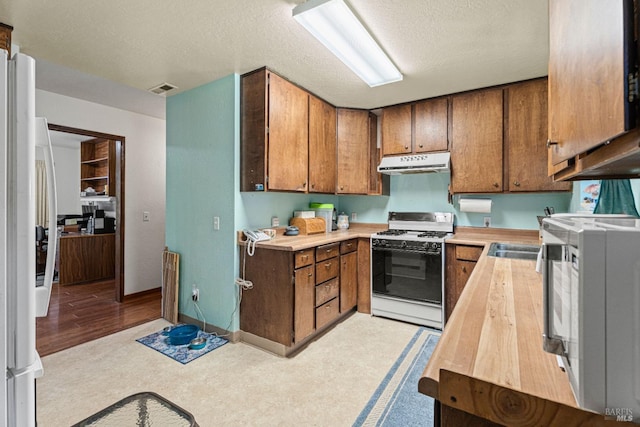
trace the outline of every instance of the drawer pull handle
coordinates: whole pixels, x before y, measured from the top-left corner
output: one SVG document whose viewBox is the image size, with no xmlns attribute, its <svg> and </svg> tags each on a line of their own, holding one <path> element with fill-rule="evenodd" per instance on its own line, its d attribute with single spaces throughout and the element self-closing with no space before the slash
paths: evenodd
<svg viewBox="0 0 640 427">
<path fill-rule="evenodd" d="M 347 247 L 351 247 L 352 245 L 352 243 L 347 243 Z"/>
<path fill-rule="evenodd" d="M 514 181 L 514 185 L 517 187 L 521 186 L 520 185 L 520 182 L 518 181 Z"/>
<path fill-rule="evenodd" d="M 331 267 L 332 263 L 326 263 L 324 264 L 327 269 Z"/>
<path fill-rule="evenodd" d="M 313 275 L 313 273 L 308 273 L 308 277 L 312 277 Z"/>
</svg>

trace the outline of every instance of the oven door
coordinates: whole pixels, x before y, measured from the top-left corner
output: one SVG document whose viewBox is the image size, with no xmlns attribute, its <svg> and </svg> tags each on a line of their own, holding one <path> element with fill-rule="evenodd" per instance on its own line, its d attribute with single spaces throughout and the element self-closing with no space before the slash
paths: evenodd
<svg viewBox="0 0 640 427">
<path fill-rule="evenodd" d="M 442 279 L 443 265 L 441 253 L 429 253 L 422 251 L 373 247 L 372 252 L 372 291 L 374 296 L 385 296 L 440 305 L 442 304 Z"/>
</svg>

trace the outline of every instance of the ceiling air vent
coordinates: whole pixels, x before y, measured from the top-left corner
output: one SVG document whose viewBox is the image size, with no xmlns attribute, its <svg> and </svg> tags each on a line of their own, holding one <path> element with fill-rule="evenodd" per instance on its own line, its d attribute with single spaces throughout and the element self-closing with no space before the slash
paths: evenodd
<svg viewBox="0 0 640 427">
<path fill-rule="evenodd" d="M 169 91 L 177 88 L 177 86 L 165 82 L 160 84 L 149 89 L 148 90 L 153 93 L 160 95 L 164 95 L 165 93 Z"/>
</svg>

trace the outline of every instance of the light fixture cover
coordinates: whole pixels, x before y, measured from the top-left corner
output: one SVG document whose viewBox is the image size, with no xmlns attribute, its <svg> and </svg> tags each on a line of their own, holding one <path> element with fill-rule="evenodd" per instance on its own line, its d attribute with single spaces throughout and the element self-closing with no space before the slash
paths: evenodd
<svg viewBox="0 0 640 427">
<path fill-rule="evenodd" d="M 355 73 L 371 87 L 377 86 L 402 80 L 403 76 L 400 72 L 368 32 L 343 0 L 310 0 L 293 8 L 293 17 L 302 25 Z"/>
</svg>

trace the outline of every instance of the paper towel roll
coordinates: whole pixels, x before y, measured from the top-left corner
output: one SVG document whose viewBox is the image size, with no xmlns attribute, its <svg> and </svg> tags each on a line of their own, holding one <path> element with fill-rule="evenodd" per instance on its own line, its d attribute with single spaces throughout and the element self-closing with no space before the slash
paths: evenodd
<svg viewBox="0 0 640 427">
<path fill-rule="evenodd" d="M 462 198 L 459 200 L 460 210 L 462 212 L 468 212 L 487 213 L 491 212 L 492 203 L 492 199 L 474 199 Z"/>
</svg>

